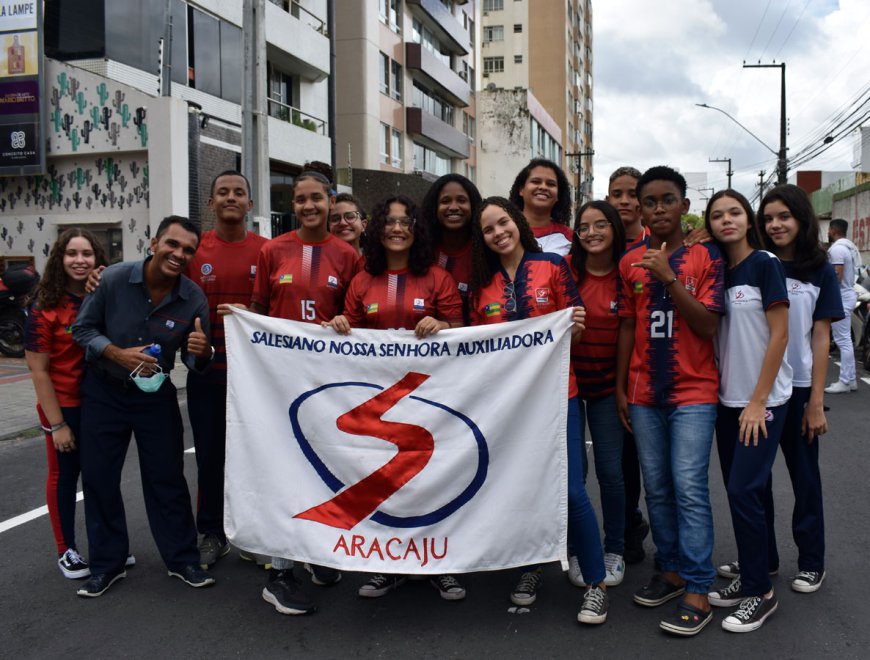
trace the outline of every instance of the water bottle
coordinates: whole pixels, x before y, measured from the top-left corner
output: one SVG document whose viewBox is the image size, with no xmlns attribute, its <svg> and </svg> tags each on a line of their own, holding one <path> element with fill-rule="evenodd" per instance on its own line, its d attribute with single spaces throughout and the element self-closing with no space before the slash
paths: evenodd
<svg viewBox="0 0 870 660">
<path fill-rule="evenodd" d="M 160 359 L 162 350 L 160 344 L 154 343 L 144 348 L 142 352 L 155 358 L 159 360 Z"/>
</svg>

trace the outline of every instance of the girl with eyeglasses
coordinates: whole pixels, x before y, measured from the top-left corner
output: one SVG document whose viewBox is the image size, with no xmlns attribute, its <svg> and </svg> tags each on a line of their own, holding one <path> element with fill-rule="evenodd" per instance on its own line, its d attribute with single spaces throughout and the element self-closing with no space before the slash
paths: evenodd
<svg viewBox="0 0 870 660">
<path fill-rule="evenodd" d="M 716 426 L 717 446 L 729 503 L 741 574 L 726 587 L 708 594 L 709 604 L 722 607 L 738 605 L 736 610 L 722 620 L 722 628 L 734 633 L 757 630 L 778 607 L 769 574 L 768 551 L 768 528 L 764 510 L 765 491 L 776 455 L 792 391 L 792 369 L 785 357 L 789 334 L 789 300 L 783 266 L 773 254 L 759 249 L 754 214 L 746 197 L 733 190 L 723 190 L 711 196 L 705 214 L 705 225 L 727 260 L 725 275 L 726 314 L 721 317 L 715 342 L 720 381 Z"/>
<path fill-rule="evenodd" d="M 586 310 L 585 329 L 579 341 L 572 346 L 572 364 L 579 392 L 581 447 L 585 446 L 583 434 L 586 422 L 590 429 L 596 473 L 600 488 L 604 535 L 605 585 L 618 586 L 624 579 L 625 491 L 622 463 L 623 431 L 616 407 L 615 392 L 616 368 L 616 347 L 619 325 L 617 302 L 617 267 L 626 243 L 625 229 L 618 211 L 609 202 L 593 201 L 583 205 L 576 214 L 570 261 L 573 275 Z M 583 587 L 586 583 L 576 556 L 570 556 L 568 578 L 574 586 Z M 587 472 L 585 452 L 581 452 L 584 476 Z"/>
<path fill-rule="evenodd" d="M 449 273 L 456 282 L 463 302 L 463 314 L 466 324 L 469 322 L 468 305 L 469 284 L 471 271 L 471 220 L 481 201 L 481 196 L 475 185 L 468 178 L 451 172 L 439 178 L 432 184 L 423 201 L 421 210 L 422 218 L 429 228 L 434 241 L 434 262 Z"/>
<path fill-rule="evenodd" d="M 90 274 L 97 266 L 108 266 L 104 249 L 90 232 L 84 229 L 72 228 L 61 233 L 51 250 L 43 275 L 29 299 L 31 305 L 25 328 L 25 354 L 37 398 L 37 411 L 45 436 L 48 464 L 46 491 L 47 504 L 58 553 L 58 566 L 65 577 L 72 579 L 88 577 L 90 573 L 88 564 L 77 551 L 75 532 L 76 490 L 80 472 L 79 448 L 81 411 L 79 390 L 84 371 L 84 349 L 73 341 L 71 330 L 85 294 L 85 285 Z"/>
<path fill-rule="evenodd" d="M 571 213 L 570 186 L 563 170 L 554 161 L 538 158 L 530 161 L 528 165 L 521 170 L 515 179 L 509 194 L 509 200 L 522 211 L 542 251 L 555 253 L 565 257 L 571 248 L 572 232 L 569 226 Z"/>
<path fill-rule="evenodd" d="M 522 212 L 509 200 L 497 196 L 484 199 L 472 223 L 471 317 L 474 325 L 507 322 L 531 318 L 568 308 L 574 309 L 572 335 L 579 340 L 584 329 L 585 312 L 568 264 L 560 255 L 542 252 Z M 597 520 L 585 489 L 577 383 L 571 371 L 569 377 L 567 432 L 568 464 L 568 538 L 589 584 L 578 619 L 581 623 L 598 624 L 605 621 L 608 607 L 604 563 Z M 528 606 L 535 602 L 542 577 L 542 568 L 538 566 L 525 569 L 511 595 L 511 601 L 517 606 Z"/>
<path fill-rule="evenodd" d="M 367 217 L 359 199 L 348 193 L 339 193 L 332 204 L 329 214 L 328 221 L 329 230 L 335 236 L 348 243 L 360 254 L 362 253 L 361 241 L 367 225 Z"/>
<path fill-rule="evenodd" d="M 420 339 L 445 329 L 463 326 L 462 302 L 455 282 L 443 268 L 432 264 L 432 247 L 428 226 L 420 221 L 417 208 L 412 200 L 402 195 L 388 197 L 374 209 L 364 243 L 366 257 L 365 270 L 355 277 L 348 288 L 342 313 L 323 325 L 345 335 L 353 328 L 413 330 Z M 373 598 L 382 596 L 404 583 L 406 576 L 393 574 L 372 574 L 359 589 L 359 596 Z M 467 592 L 453 575 L 438 575 L 429 581 L 445 600 L 462 600 Z"/>
</svg>

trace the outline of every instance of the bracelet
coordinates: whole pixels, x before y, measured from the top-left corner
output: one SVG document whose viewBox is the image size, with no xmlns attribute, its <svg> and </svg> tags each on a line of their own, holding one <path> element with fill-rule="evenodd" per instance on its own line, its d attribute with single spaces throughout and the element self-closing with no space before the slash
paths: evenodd
<svg viewBox="0 0 870 660">
<path fill-rule="evenodd" d="M 676 275 L 672 280 L 664 284 L 664 288 L 668 288 L 672 285 L 678 281 L 678 277 Z"/>
<path fill-rule="evenodd" d="M 67 426 L 67 421 L 62 421 L 55 425 L 49 427 L 43 426 L 41 427 L 44 432 L 49 433 L 53 433 Z"/>
</svg>

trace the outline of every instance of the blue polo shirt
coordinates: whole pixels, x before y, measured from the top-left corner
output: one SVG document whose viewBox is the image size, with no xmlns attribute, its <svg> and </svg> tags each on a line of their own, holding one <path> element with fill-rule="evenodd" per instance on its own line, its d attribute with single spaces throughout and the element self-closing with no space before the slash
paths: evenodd
<svg viewBox="0 0 870 660">
<path fill-rule="evenodd" d="M 126 379 L 129 375 L 122 367 L 102 355 L 109 344 L 122 348 L 158 343 L 163 348 L 159 363 L 164 372 L 169 373 L 174 366 L 176 350 L 182 350 L 182 362 L 197 372 L 196 357 L 187 353 L 187 337 L 194 329 L 194 320 L 199 317 L 205 334 L 209 335 L 209 320 L 207 299 L 201 289 L 184 275 L 180 276 L 173 289 L 156 307 L 152 306 L 150 293 L 144 279 L 144 267 L 151 257 L 144 261 L 126 262 L 110 266 L 103 272 L 98 289 L 86 298 L 80 309 L 73 328 L 73 339 L 85 349 L 85 359 L 87 363 L 98 366 L 103 372 L 112 377 Z"/>
</svg>

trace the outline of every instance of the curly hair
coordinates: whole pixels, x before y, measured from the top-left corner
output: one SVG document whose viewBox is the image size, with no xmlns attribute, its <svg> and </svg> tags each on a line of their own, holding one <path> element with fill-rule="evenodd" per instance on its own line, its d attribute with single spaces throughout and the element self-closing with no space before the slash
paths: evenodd
<svg viewBox="0 0 870 660">
<path fill-rule="evenodd" d="M 611 247 L 611 260 L 614 265 L 618 265 L 621 255 L 625 252 L 626 235 L 622 220 L 617 210 L 609 202 L 596 200 L 588 202 L 580 207 L 575 215 L 574 230 L 571 249 L 570 264 L 575 274 L 578 286 L 582 283 L 586 275 L 586 264 L 587 254 L 577 234 L 583 214 L 590 209 L 594 209 L 600 211 L 611 226 L 613 234 L 613 241 Z"/>
<path fill-rule="evenodd" d="M 472 270 L 469 285 L 473 305 L 478 304 L 480 291 L 490 283 L 494 275 L 501 267 L 500 257 L 486 245 L 481 226 L 481 219 L 483 211 L 489 206 L 496 206 L 502 209 L 514 222 L 518 230 L 521 244 L 526 252 L 538 252 L 542 251 L 525 217 L 519 207 L 506 198 L 495 196 L 482 200 L 481 204 L 472 221 Z"/>
<path fill-rule="evenodd" d="M 482 201 L 481 195 L 475 184 L 462 175 L 455 173 L 448 173 L 437 179 L 431 186 L 424 197 L 421 208 L 422 221 L 428 226 L 435 245 L 441 244 L 443 229 L 437 217 L 438 213 L 439 198 L 443 189 L 448 183 L 455 182 L 462 186 L 468 196 L 473 218 Z M 466 228 L 470 238 L 470 221 Z"/>
<path fill-rule="evenodd" d="M 796 278 L 802 281 L 809 281 L 815 272 L 827 263 L 827 255 L 819 243 L 820 230 L 818 220 L 809 197 L 804 190 L 794 184 L 781 184 L 768 191 L 761 200 L 758 212 L 761 238 L 765 249 L 776 254 L 777 248 L 765 230 L 765 226 L 769 220 L 765 218 L 765 206 L 775 201 L 779 201 L 785 205 L 798 223 L 798 230 L 795 242 L 793 268 Z"/>
<path fill-rule="evenodd" d="M 92 233 L 84 228 L 73 227 L 65 230 L 61 233 L 52 247 L 42 276 L 27 300 L 28 306 L 33 305 L 41 309 L 51 309 L 59 305 L 65 296 L 67 279 L 63 264 L 64 255 L 69 243 L 73 238 L 80 237 L 85 239 L 91 244 L 95 257 L 95 266 L 108 266 L 108 260 L 103 247 Z"/>
<path fill-rule="evenodd" d="M 379 202 L 372 211 L 372 215 L 365 232 L 364 251 L 366 258 L 365 270 L 372 275 L 382 275 L 387 269 L 387 258 L 386 249 L 382 243 L 386 227 L 386 221 L 391 203 L 398 203 L 405 206 L 407 216 L 413 220 L 413 225 L 410 229 L 414 239 L 410 249 L 408 264 L 409 271 L 415 275 L 423 275 L 428 272 L 433 258 L 431 238 L 426 223 L 420 221 L 418 207 L 410 198 L 404 195 L 393 195 Z"/>
<path fill-rule="evenodd" d="M 539 167 L 551 169 L 556 175 L 558 190 L 558 196 L 555 204 L 551 210 L 551 219 L 560 224 L 568 225 L 570 221 L 571 207 L 570 185 L 564 172 L 559 165 L 548 159 L 537 158 L 532 160 L 517 174 L 509 193 L 509 200 L 522 211 L 525 207 L 520 192 L 525 185 L 533 169 Z"/>
</svg>

